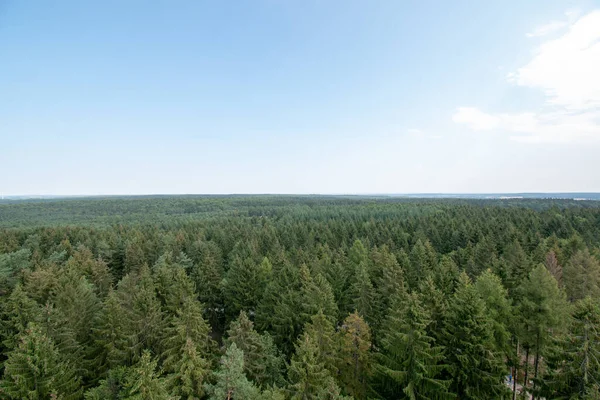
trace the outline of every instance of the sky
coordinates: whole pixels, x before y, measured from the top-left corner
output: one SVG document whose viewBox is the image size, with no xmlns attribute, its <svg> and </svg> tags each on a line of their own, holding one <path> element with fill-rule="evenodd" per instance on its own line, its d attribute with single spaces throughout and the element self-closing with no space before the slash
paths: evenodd
<svg viewBox="0 0 600 400">
<path fill-rule="evenodd" d="M 0 195 L 68 195 L 226 193 L 294 193 L 311 194 L 550 192 L 600 191 L 600 1 L 531 0 L 447 1 L 260 0 L 212 1 L 75 1 L 0 0 Z"/>
</svg>

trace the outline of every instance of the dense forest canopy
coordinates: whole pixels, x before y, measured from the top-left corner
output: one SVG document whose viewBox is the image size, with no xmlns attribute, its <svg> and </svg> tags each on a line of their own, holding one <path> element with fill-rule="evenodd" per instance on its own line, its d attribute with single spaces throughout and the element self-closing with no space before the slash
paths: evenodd
<svg viewBox="0 0 600 400">
<path fill-rule="evenodd" d="M 0 398 L 15 399 L 405 399 L 511 399 L 513 388 L 538 398 L 600 399 L 600 202 L 533 199 L 492 200 L 407 199 L 379 197 L 331 196 L 149 196 L 0 202 L 0 361 L 1 365 Z"/>
</svg>

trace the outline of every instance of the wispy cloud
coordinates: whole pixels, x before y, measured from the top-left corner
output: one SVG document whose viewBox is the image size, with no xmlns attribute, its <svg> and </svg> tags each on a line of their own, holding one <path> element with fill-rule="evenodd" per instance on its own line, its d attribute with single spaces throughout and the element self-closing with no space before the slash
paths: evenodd
<svg viewBox="0 0 600 400">
<path fill-rule="evenodd" d="M 560 30 L 566 27 L 570 24 L 576 20 L 580 13 L 579 10 L 573 9 L 565 12 L 565 20 L 557 20 L 541 25 L 537 27 L 531 32 L 527 33 L 526 36 L 531 38 L 538 37 L 542 37 L 551 34 Z"/>
<path fill-rule="evenodd" d="M 508 114 L 484 112 L 475 107 L 459 107 L 453 117 L 454 122 L 464 124 L 475 130 L 488 130 L 499 129 L 517 133 L 510 139 L 527 142 L 564 142 L 600 139 L 600 72 L 600 10 L 591 12 L 570 24 L 568 31 L 558 38 L 546 41 L 537 49 L 528 63 L 506 76 L 509 82 L 518 86 L 541 90 L 545 96 L 545 103 L 539 112 L 527 112 Z M 540 26 L 539 33 L 543 31 Z M 554 23 L 555 28 L 559 25 Z"/>
<path fill-rule="evenodd" d="M 527 37 L 541 37 L 557 31 L 567 26 L 568 22 L 566 21 L 553 21 L 544 25 L 538 26 L 535 30 L 531 32 L 526 34 Z"/>
</svg>

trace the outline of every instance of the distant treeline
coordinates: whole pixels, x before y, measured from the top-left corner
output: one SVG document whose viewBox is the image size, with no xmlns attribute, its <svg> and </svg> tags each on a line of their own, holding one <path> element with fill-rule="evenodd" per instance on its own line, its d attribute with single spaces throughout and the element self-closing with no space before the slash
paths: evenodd
<svg viewBox="0 0 600 400">
<path fill-rule="evenodd" d="M 15 399 L 363 399 L 511 399 L 514 380 L 537 398 L 600 399 L 600 201 L 521 199 L 504 200 L 416 199 L 344 196 L 150 196 L 0 202 L 0 398 Z"/>
</svg>

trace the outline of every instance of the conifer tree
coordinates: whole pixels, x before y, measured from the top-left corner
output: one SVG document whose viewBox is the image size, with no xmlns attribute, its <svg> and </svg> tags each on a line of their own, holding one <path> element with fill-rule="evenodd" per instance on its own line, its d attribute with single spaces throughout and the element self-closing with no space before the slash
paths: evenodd
<svg viewBox="0 0 600 400">
<path fill-rule="evenodd" d="M 500 356 L 495 350 L 493 335 L 493 328 L 483 301 L 465 273 L 460 276 L 459 285 L 449 304 L 441 338 L 441 343 L 445 348 L 446 359 L 449 369 L 449 376 L 452 380 L 450 391 L 456 394 L 458 398 L 463 399 L 501 398 L 506 392 L 503 382 L 506 372 Z"/>
<path fill-rule="evenodd" d="M 303 264 L 300 269 L 301 289 L 300 295 L 302 299 L 301 310 L 305 321 L 309 320 L 311 316 L 321 311 L 334 323 L 337 318 L 338 310 L 331 287 L 325 278 L 319 274 L 313 278 L 310 273 L 309 269 Z"/>
<path fill-rule="evenodd" d="M 595 298 L 600 298 L 600 262 L 592 256 L 586 248 L 585 250 L 576 252 L 565 266 L 563 273 L 563 281 L 569 301 L 574 301 L 582 299 L 588 296 Z"/>
<path fill-rule="evenodd" d="M 558 259 L 556 255 L 556 251 L 550 250 L 546 255 L 544 260 L 544 264 L 548 270 L 553 276 L 557 281 L 560 288 L 563 284 L 562 280 L 563 276 L 563 268 L 559 263 Z"/>
<path fill-rule="evenodd" d="M 337 400 L 341 398 L 340 394 L 340 390 L 330 372 L 326 367 L 320 358 L 318 345 L 313 338 L 305 332 L 298 340 L 295 351 L 288 369 L 288 379 L 290 383 L 288 390 L 291 394 L 291 399 L 296 400 Z"/>
<path fill-rule="evenodd" d="M 374 316 L 375 291 L 371 282 L 368 272 L 366 263 L 362 262 L 356 267 L 354 278 L 354 281 L 351 288 L 353 309 L 357 311 L 359 315 L 368 321 L 371 321 Z"/>
<path fill-rule="evenodd" d="M 491 321 L 496 351 L 504 354 L 508 356 L 512 351 L 510 344 L 510 329 L 514 312 L 508 298 L 508 294 L 501 281 L 489 268 L 478 277 L 475 283 L 475 287 L 484 302 Z"/>
<path fill-rule="evenodd" d="M 5 353 L 15 348 L 19 344 L 17 340 L 20 334 L 24 332 L 30 322 L 37 323 L 41 322 L 41 310 L 38 304 L 26 294 L 21 285 L 17 284 L 8 298 L 0 304 L 1 317 L 0 318 L 0 338 L 1 344 Z"/>
<path fill-rule="evenodd" d="M 359 398 L 363 398 L 366 396 L 367 384 L 367 379 L 371 371 L 371 334 L 369 326 L 359 314 L 356 312 L 347 317 L 343 322 L 338 333 L 340 345 L 339 362 L 340 379 L 344 393 Z"/>
<path fill-rule="evenodd" d="M 92 334 L 92 330 L 101 308 L 101 304 L 97 296 L 95 287 L 78 271 L 74 265 L 66 266 L 59 275 L 54 297 L 54 311 L 51 316 L 50 327 L 47 333 L 52 339 L 62 354 L 70 359 L 72 365 L 78 369 L 84 378 L 84 385 L 95 380 L 95 366 L 96 348 Z"/>
<path fill-rule="evenodd" d="M 273 270 L 273 278 L 267 286 L 263 298 L 256 312 L 256 324 L 259 329 L 267 331 L 271 333 L 275 342 L 288 358 L 292 353 L 295 341 L 309 317 L 303 311 L 302 281 L 300 271 L 289 262 L 285 261 Z"/>
<path fill-rule="evenodd" d="M 138 363 L 129 369 L 126 379 L 126 386 L 127 400 L 176 400 L 177 397 L 170 395 L 168 391 L 165 378 L 161 377 L 159 372 L 157 372 L 157 360 L 152 358 L 151 353 L 145 349 Z"/>
<path fill-rule="evenodd" d="M 15 286 L 18 281 L 19 274 L 30 267 L 31 250 L 24 248 L 11 253 L 0 254 L 0 296 L 5 295 Z"/>
<path fill-rule="evenodd" d="M 551 346 L 549 354 L 546 358 L 548 366 L 547 373 L 543 376 L 541 395 L 546 398 L 591 399 L 590 393 L 597 392 L 600 381 L 600 307 L 597 301 L 588 297 L 577 302 L 573 315 L 573 329 L 567 334 L 563 335 Z"/>
<path fill-rule="evenodd" d="M 311 317 L 311 322 L 305 325 L 304 333 L 307 334 L 317 347 L 317 356 L 319 360 L 331 374 L 334 378 L 338 376 L 338 368 L 341 362 L 339 358 L 339 346 L 340 348 L 339 338 L 336 334 L 334 326 L 321 310 L 320 312 Z"/>
<path fill-rule="evenodd" d="M 418 296 L 414 293 L 408 295 L 400 302 L 395 303 L 387 318 L 383 335 L 381 352 L 378 356 L 379 363 L 377 367 L 378 372 L 384 376 L 382 391 L 396 398 L 405 398 L 413 400 L 431 398 L 453 398 L 448 392 L 449 381 L 438 379 L 444 366 L 441 362 L 443 358 L 443 349 L 435 344 L 433 338 L 427 335 L 426 327 L 430 322 L 428 313 L 422 306 Z"/>
<path fill-rule="evenodd" d="M 215 374 L 215 384 L 206 384 L 205 388 L 210 400 L 251 400 L 256 399 L 259 395 L 259 391 L 247 378 L 244 373 L 244 355 L 242 350 L 238 349 L 235 343 L 231 343 L 226 352 L 221 359 L 219 368 Z"/>
<path fill-rule="evenodd" d="M 4 376 L 0 382 L 0 393 L 2 398 L 13 399 L 26 399 L 37 400 L 47 399 L 53 396 L 68 400 L 81 398 L 80 380 L 75 371 L 69 363 L 61 358 L 58 350 L 54 345 L 51 339 L 46 336 L 39 327 L 34 324 L 30 324 L 20 337 L 18 346 L 9 353 L 5 366 Z"/>
<path fill-rule="evenodd" d="M 234 257 L 222 283 L 222 289 L 226 300 L 228 317 L 233 318 L 238 315 L 241 310 L 246 310 L 254 312 L 263 295 L 268 280 L 271 274 L 272 265 L 266 256 L 261 263 L 256 263 L 252 258 L 246 258 Z"/>
<path fill-rule="evenodd" d="M 190 295 L 182 300 L 183 302 L 176 311 L 176 315 L 171 320 L 170 324 L 165 330 L 165 337 L 161 348 L 165 348 L 163 355 L 164 360 L 163 365 L 165 372 L 170 374 L 167 386 L 175 393 L 186 398 L 194 399 L 202 397 L 202 386 L 209 373 L 211 352 L 213 343 L 209 335 L 210 328 L 202 316 L 201 304 Z"/>
<path fill-rule="evenodd" d="M 92 253 L 87 247 L 80 245 L 68 260 L 65 266 L 66 269 L 75 269 L 80 276 L 85 276 L 88 281 L 94 285 L 94 290 L 97 296 L 101 298 L 105 297 L 112 285 L 113 277 L 106 263 L 100 259 L 95 259 Z"/>
<path fill-rule="evenodd" d="M 129 315 L 120 302 L 119 297 L 115 290 L 111 290 L 104 301 L 95 326 L 92 331 L 97 350 L 96 363 L 99 378 L 103 377 L 105 372 L 120 365 L 124 365 L 131 361 L 131 356 L 130 345 L 134 340 L 135 330 Z"/>
<path fill-rule="evenodd" d="M 428 241 L 424 242 L 419 238 L 410 252 L 410 268 L 407 272 L 407 280 L 410 288 L 415 288 L 419 286 L 420 281 L 430 275 L 434 271 L 437 264 L 437 255 L 430 242 Z"/>
<path fill-rule="evenodd" d="M 252 323 L 245 312 L 241 311 L 238 319 L 232 322 L 227 333 L 228 336 L 224 343 L 227 347 L 234 342 L 238 348 L 244 352 L 244 370 L 247 376 L 260 387 L 264 387 L 280 383 L 282 377 L 283 359 L 278 353 L 277 349 L 268 333 L 263 333 L 262 335 L 255 331 Z"/>
<path fill-rule="evenodd" d="M 557 334 L 566 319 L 568 308 L 564 293 L 559 289 L 556 281 L 543 264 L 539 264 L 529 275 L 520 288 L 521 292 L 519 308 L 522 342 L 529 348 L 533 350 L 535 356 L 534 367 L 534 383 L 538 376 L 539 362 L 545 350 L 551 336 Z"/>
</svg>

